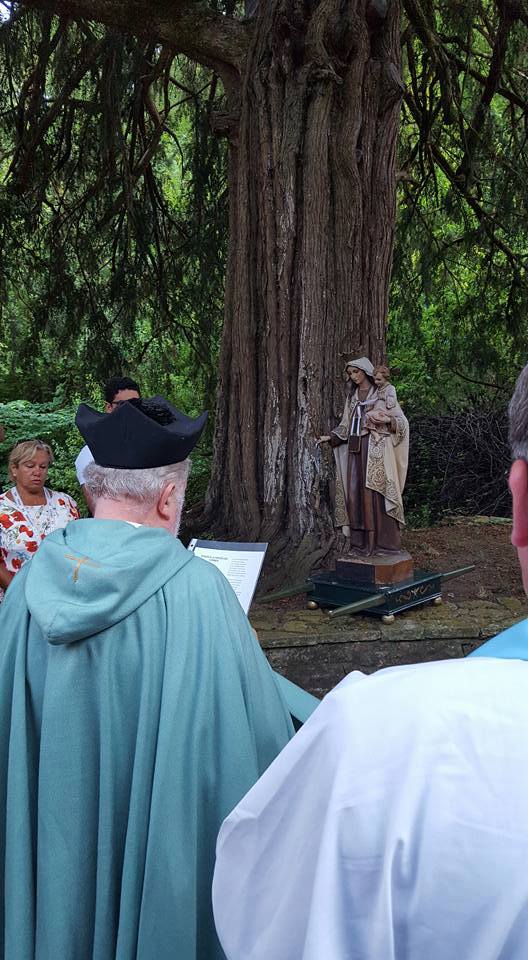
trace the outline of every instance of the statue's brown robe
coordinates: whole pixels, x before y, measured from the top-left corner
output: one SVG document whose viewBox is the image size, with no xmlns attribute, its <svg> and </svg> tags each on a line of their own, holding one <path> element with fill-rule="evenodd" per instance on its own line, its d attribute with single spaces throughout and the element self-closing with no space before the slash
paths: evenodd
<svg viewBox="0 0 528 960">
<path fill-rule="evenodd" d="M 369 432 L 364 426 L 359 437 L 350 437 L 350 427 L 358 402 L 357 389 L 346 401 L 342 419 L 331 435 L 336 463 L 336 525 L 342 527 L 345 535 L 350 537 L 350 546 L 370 552 L 380 549 L 398 551 L 401 547 L 400 525 L 404 523 L 404 517 L 402 497 L 408 462 L 409 429 L 406 417 L 398 404 L 391 411 L 391 433 Z M 366 410 L 375 408 L 376 390 L 372 386 L 367 398 L 373 402 Z"/>
</svg>

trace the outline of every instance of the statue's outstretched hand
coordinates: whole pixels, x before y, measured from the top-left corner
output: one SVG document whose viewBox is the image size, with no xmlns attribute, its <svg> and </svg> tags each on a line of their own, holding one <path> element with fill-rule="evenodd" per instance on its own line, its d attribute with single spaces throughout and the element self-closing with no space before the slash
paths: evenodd
<svg viewBox="0 0 528 960">
<path fill-rule="evenodd" d="M 316 436 L 316 444 L 320 445 L 320 444 L 325 442 L 329 442 L 331 438 L 329 435 L 323 435 L 317 438 Z"/>
</svg>

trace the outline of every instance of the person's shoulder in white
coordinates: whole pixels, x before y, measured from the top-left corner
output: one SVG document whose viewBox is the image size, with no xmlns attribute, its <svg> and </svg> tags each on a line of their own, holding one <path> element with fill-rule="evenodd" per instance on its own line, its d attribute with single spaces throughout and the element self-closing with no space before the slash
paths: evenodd
<svg viewBox="0 0 528 960">
<path fill-rule="evenodd" d="M 354 672 L 340 683 L 224 823 L 218 841 L 214 894 L 216 921 L 228 960 L 269 960 L 333 960 L 382 958 L 386 960 L 442 960 L 459 955 L 467 960 L 493 960 L 503 955 L 516 960 L 528 955 L 528 882 L 524 865 L 528 851 L 528 772 L 525 760 L 528 725 L 528 663 L 482 658 L 478 668 L 475 660 L 457 660 L 386 669 L 368 677 Z M 511 943 L 510 953 L 500 953 L 504 942 Z"/>
<path fill-rule="evenodd" d="M 75 461 L 75 467 L 78 481 L 81 486 L 83 486 L 85 482 L 85 471 L 88 465 L 94 461 L 93 456 L 88 446 L 86 444 L 81 450 Z"/>
</svg>

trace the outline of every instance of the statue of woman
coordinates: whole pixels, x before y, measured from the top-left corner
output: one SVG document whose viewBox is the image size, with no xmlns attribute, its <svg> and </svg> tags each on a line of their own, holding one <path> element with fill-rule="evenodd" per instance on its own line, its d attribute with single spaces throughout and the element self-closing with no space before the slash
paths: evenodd
<svg viewBox="0 0 528 960">
<path fill-rule="evenodd" d="M 374 367 L 368 358 L 363 357 L 347 362 L 346 369 L 349 388 L 341 421 L 328 437 L 321 437 L 320 441 L 328 440 L 333 447 L 336 464 L 336 525 L 341 527 L 345 536 L 350 538 L 350 552 L 365 555 L 401 551 L 401 526 L 404 522 L 402 495 L 407 470 L 409 433 L 408 422 L 399 405 L 393 388 L 387 392 L 390 374 L 387 368 L 377 368 L 376 372 L 382 396 L 378 396 L 378 388 L 374 380 Z M 390 394 L 390 405 L 384 399 Z"/>
</svg>

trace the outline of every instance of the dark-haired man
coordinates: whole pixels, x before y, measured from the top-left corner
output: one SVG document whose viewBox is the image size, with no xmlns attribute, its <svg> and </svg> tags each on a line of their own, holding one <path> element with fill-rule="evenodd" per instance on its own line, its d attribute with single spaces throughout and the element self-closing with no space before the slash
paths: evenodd
<svg viewBox="0 0 528 960">
<path fill-rule="evenodd" d="M 95 502 L 95 516 L 50 535 L 12 583 L 0 614 L 0 953 L 11 960 L 95 960 L 225 960 L 212 921 L 211 892 L 215 840 L 221 821 L 292 736 L 291 721 L 272 672 L 227 581 L 217 569 L 185 549 L 176 538 L 189 467 L 188 455 L 198 440 L 207 415 L 191 420 L 159 397 L 153 402 L 131 399 L 108 417 L 82 404 L 76 422 L 96 460 L 86 470 L 86 483 Z"/>
<path fill-rule="evenodd" d="M 228 960 L 422 960 L 526 960 L 528 952 L 528 626 L 527 619 L 479 649 L 471 658 L 389 668 L 368 677 L 352 672 L 325 699 L 298 734 L 224 823 L 219 836 L 213 898 L 218 931 Z M 517 547 L 525 588 L 528 593 L 528 365 L 520 376 L 510 407 L 510 438 L 514 460 L 509 477 L 513 503 L 513 544 Z"/>
<path fill-rule="evenodd" d="M 133 399 L 138 399 L 141 395 L 140 389 L 137 383 L 129 377 L 114 376 L 105 383 L 103 390 L 105 403 L 104 407 L 105 413 L 113 413 L 123 402 Z M 94 512 L 94 503 L 85 482 L 85 472 L 87 467 L 94 459 L 87 444 L 81 450 L 75 461 L 76 472 L 78 481 L 91 514 Z"/>
</svg>

